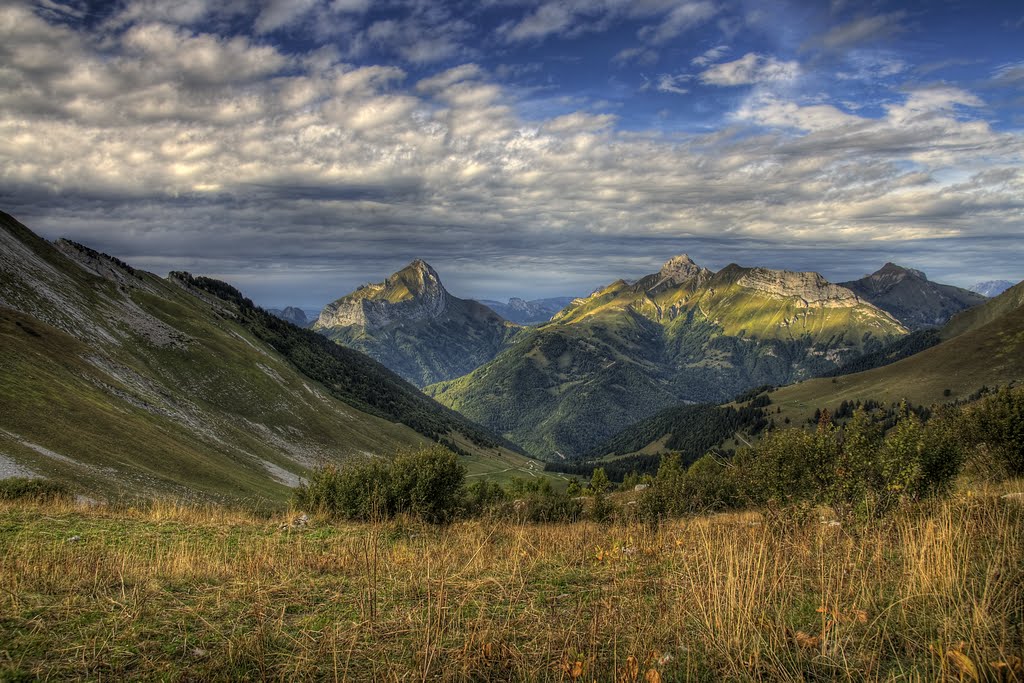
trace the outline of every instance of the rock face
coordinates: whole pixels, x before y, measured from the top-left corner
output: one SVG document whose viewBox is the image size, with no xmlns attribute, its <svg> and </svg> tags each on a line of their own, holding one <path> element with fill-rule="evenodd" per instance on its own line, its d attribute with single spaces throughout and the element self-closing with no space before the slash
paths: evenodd
<svg viewBox="0 0 1024 683">
<path fill-rule="evenodd" d="M 997 296 L 1014 285 L 1016 283 L 1006 280 L 993 280 L 976 283 L 970 290 L 983 296 L 991 298 Z"/>
<path fill-rule="evenodd" d="M 364 285 L 325 307 L 312 328 L 339 343 L 364 352 L 418 386 L 455 377 L 468 372 L 491 359 L 515 336 L 519 329 L 482 304 L 453 296 L 445 289 L 437 272 L 427 262 L 417 259 L 382 282 Z"/>
<path fill-rule="evenodd" d="M 397 322 L 412 322 L 442 317 L 452 297 L 444 288 L 436 271 L 424 261 L 417 259 L 381 283 L 363 285 L 352 293 L 328 305 L 321 313 L 315 326 L 319 328 L 328 328 L 358 325 L 368 330 L 378 330 Z"/>
<path fill-rule="evenodd" d="M 751 268 L 738 278 L 737 284 L 780 299 L 795 298 L 803 301 L 806 306 L 854 307 L 862 303 L 855 293 L 844 287 L 833 284 L 816 272 L 796 272 Z"/>
<path fill-rule="evenodd" d="M 887 262 L 881 269 L 859 280 L 841 283 L 864 299 L 891 314 L 910 329 L 921 329 L 944 325 L 955 314 L 985 301 L 985 297 L 971 291 L 930 281 L 923 272 Z"/>
</svg>

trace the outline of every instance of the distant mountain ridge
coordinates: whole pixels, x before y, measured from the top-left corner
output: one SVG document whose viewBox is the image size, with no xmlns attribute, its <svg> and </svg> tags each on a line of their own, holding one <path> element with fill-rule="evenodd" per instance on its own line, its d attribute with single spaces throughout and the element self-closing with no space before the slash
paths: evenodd
<svg viewBox="0 0 1024 683">
<path fill-rule="evenodd" d="M 859 296 L 893 315 L 909 328 L 915 330 L 943 325 L 956 313 L 984 302 L 984 297 L 969 290 L 930 281 L 922 271 L 887 263 L 881 269 L 858 280 L 840 283 Z"/>
<path fill-rule="evenodd" d="M 522 325 L 534 325 L 549 321 L 552 317 L 572 302 L 575 297 L 552 297 L 528 301 L 514 296 L 504 303 L 498 301 L 483 299 L 478 300 L 493 310 L 507 320 Z"/>
<path fill-rule="evenodd" d="M 997 296 L 1008 289 L 1014 286 L 1014 282 L 1007 280 L 991 280 L 977 283 L 970 288 L 973 291 L 986 297 L 993 297 Z"/>
<path fill-rule="evenodd" d="M 514 346 L 466 376 L 426 387 L 435 398 L 526 447 L 534 455 L 549 458 L 555 453 L 581 455 L 623 427 L 680 402 L 718 402 L 751 387 L 766 384 L 784 384 L 821 374 L 864 352 L 876 350 L 886 342 L 906 334 L 908 329 L 892 316 L 846 288 L 828 282 L 820 274 L 745 268 L 733 263 L 715 274 L 683 254 L 668 260 L 660 270 L 631 283 L 621 279 L 575 301 L 546 324 L 523 335 Z"/>
<path fill-rule="evenodd" d="M 334 341 L 366 353 L 414 384 L 420 386 L 462 375 L 492 359 L 513 340 L 522 328 L 507 321 L 482 303 L 453 296 L 444 287 L 436 271 L 424 261 L 417 259 L 382 282 L 364 285 L 326 306 L 312 327 Z"/>
<path fill-rule="evenodd" d="M 304 310 L 300 308 L 292 306 L 288 306 L 282 309 L 275 308 L 267 309 L 267 312 L 291 323 L 299 327 L 306 327 L 311 323 Z"/>
</svg>

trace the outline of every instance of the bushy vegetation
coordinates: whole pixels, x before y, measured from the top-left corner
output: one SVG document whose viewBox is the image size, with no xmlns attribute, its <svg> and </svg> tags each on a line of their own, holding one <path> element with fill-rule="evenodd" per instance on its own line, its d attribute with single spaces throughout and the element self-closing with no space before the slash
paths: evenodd
<svg viewBox="0 0 1024 683">
<path fill-rule="evenodd" d="M 70 499 L 72 495 L 70 488 L 64 483 L 46 479 L 15 477 L 0 480 L 0 500 L 8 501 L 23 500 L 50 501 L 64 499 Z"/>
<path fill-rule="evenodd" d="M 1006 388 L 961 408 L 942 406 L 928 410 L 902 405 L 894 409 L 871 401 L 854 408 L 846 424 L 836 425 L 827 411 L 817 411 L 818 423 L 813 431 L 797 428 L 769 431 L 755 447 L 742 449 L 730 460 L 708 454 L 687 468 L 685 458 L 675 455 L 664 457 L 653 486 L 645 492 L 639 507 L 646 517 L 655 518 L 748 506 L 770 511 L 806 511 L 826 505 L 841 519 L 862 521 L 887 516 L 902 504 L 946 493 L 969 462 L 974 476 L 990 480 L 1024 475 L 1024 388 Z"/>
<path fill-rule="evenodd" d="M 1012 388 L 1004 388 L 966 407 L 962 424 L 962 436 L 977 449 L 978 464 L 987 469 L 989 473 L 999 477 L 1024 477 L 1024 387 Z"/>
<path fill-rule="evenodd" d="M 464 495 L 465 469 L 454 452 L 438 446 L 400 454 L 391 461 L 373 460 L 353 463 L 340 467 L 329 465 L 316 469 L 309 480 L 296 491 L 296 503 L 301 507 L 324 514 L 352 520 L 375 520 L 391 518 L 399 514 L 408 514 L 432 523 L 444 523 L 452 520 L 461 511 Z"/>
</svg>

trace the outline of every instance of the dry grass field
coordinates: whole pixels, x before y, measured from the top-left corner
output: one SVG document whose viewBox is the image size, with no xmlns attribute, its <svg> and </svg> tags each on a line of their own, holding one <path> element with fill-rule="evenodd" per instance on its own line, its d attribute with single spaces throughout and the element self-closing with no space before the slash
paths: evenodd
<svg viewBox="0 0 1024 683">
<path fill-rule="evenodd" d="M 291 525 L 296 516 L 269 518 L 221 508 L 188 508 L 157 504 L 141 510 L 55 504 L 0 504 L 0 679 L 219 680 L 223 679 L 449 681 L 917 680 L 1024 681 L 1024 504 L 1000 498 L 1005 489 L 963 492 L 950 499 L 905 511 L 883 523 L 855 530 L 817 519 L 801 525 L 766 521 L 753 512 L 677 520 L 654 528 L 639 523 L 527 525 L 481 519 L 435 528 L 409 521 L 354 525 L 313 518 L 305 525 Z"/>
</svg>

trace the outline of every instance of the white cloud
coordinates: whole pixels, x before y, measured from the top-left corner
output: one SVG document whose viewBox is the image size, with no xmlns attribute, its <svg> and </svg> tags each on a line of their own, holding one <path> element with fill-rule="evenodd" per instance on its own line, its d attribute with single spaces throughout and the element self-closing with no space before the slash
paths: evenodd
<svg viewBox="0 0 1024 683">
<path fill-rule="evenodd" d="M 677 37 L 686 31 L 714 17 L 718 12 L 717 7 L 711 2 L 704 0 L 693 2 L 684 2 L 673 9 L 658 26 L 645 27 L 638 32 L 640 38 L 653 44 L 658 45 L 665 43 Z"/>
<path fill-rule="evenodd" d="M 255 30 L 259 33 L 266 33 L 292 25 L 304 18 L 313 8 L 319 0 L 268 0 L 255 19 Z"/>
<path fill-rule="evenodd" d="M 691 64 L 698 66 L 706 66 L 716 62 L 729 52 L 730 48 L 726 45 L 719 45 L 706 50 L 705 52 L 691 60 Z"/>
<path fill-rule="evenodd" d="M 692 76 L 684 74 L 662 74 L 657 77 L 654 87 L 658 92 L 677 94 L 685 94 L 689 92 L 689 88 L 683 85 L 692 80 Z"/>
<path fill-rule="evenodd" d="M 795 80 L 800 74 L 800 65 L 795 61 L 780 61 L 773 57 L 752 53 L 748 53 L 742 57 L 734 61 L 714 65 L 700 74 L 701 80 L 707 84 L 721 86 L 735 86 Z"/>
<path fill-rule="evenodd" d="M 649 66 L 655 64 L 659 60 L 659 56 L 657 52 L 651 49 L 644 47 L 635 47 L 621 50 L 611 59 L 612 63 L 621 66 L 632 64 L 644 65 Z"/>
<path fill-rule="evenodd" d="M 669 92 L 685 91 L 693 77 L 715 85 L 758 85 L 724 126 L 705 135 L 643 130 L 594 106 L 561 104 L 557 115 L 523 116 L 519 91 L 505 88 L 474 61 L 445 70 L 346 65 L 335 48 L 289 56 L 251 39 L 218 36 L 160 21 L 135 25 L 102 45 L 63 24 L 50 24 L 30 11 L 0 8 L 0 192 L 11 211 L 52 217 L 38 225 L 118 249 L 132 261 L 160 253 L 157 263 L 215 272 L 272 258 L 334 272 L 337 263 L 362 263 L 384 272 L 381 253 L 468 258 L 485 264 L 527 258 L 530 272 L 544 270 L 575 250 L 594 267 L 687 240 L 720 246 L 723 234 L 766 248 L 785 249 L 795 240 L 836 248 L 894 242 L 894 238 L 936 242 L 966 231 L 982 239 L 1023 233 L 1024 139 L 1018 132 L 1001 132 L 988 125 L 984 101 L 969 91 L 949 86 L 912 89 L 888 103 L 881 115 L 844 111 L 833 101 L 786 98 L 771 85 L 798 77 L 799 65 L 756 53 L 710 67 L 698 76 L 660 75 L 650 86 Z"/>
<path fill-rule="evenodd" d="M 832 28 L 820 38 L 820 44 L 828 49 L 837 50 L 869 42 L 876 42 L 888 38 L 905 30 L 903 23 L 906 16 L 905 12 L 900 11 L 892 13 L 862 17 Z"/>
</svg>

